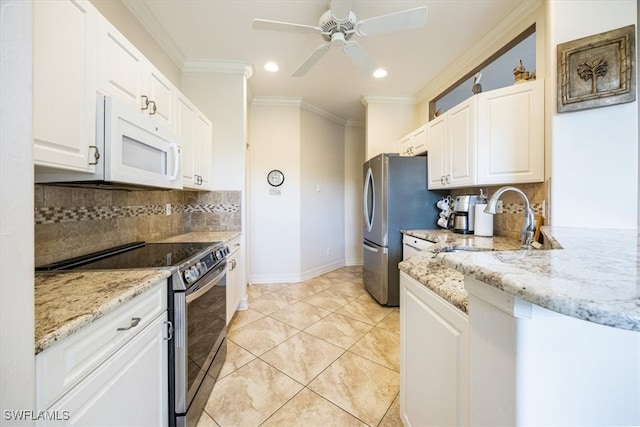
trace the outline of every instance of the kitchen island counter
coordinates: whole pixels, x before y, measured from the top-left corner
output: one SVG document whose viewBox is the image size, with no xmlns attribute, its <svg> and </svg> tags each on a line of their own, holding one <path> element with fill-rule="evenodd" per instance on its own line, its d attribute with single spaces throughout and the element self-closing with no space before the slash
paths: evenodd
<svg viewBox="0 0 640 427">
<path fill-rule="evenodd" d="M 517 250 L 442 252 L 436 255 L 426 252 L 400 263 L 400 269 L 425 285 L 425 279 L 429 274 L 429 264 L 435 263 L 472 277 L 486 284 L 523 300 L 568 316 L 612 327 L 640 332 L 640 283 L 638 279 L 638 234 L 636 230 L 583 229 L 564 227 L 542 227 L 543 234 L 549 246 L 563 249 L 541 250 Z M 448 277 L 454 281 L 460 277 L 451 272 Z M 446 271 L 439 267 L 436 272 L 440 276 Z"/>
</svg>

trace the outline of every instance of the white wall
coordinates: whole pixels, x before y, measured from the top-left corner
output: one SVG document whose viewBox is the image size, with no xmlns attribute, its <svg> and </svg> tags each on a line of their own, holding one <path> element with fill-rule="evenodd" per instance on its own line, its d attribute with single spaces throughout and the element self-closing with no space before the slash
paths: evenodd
<svg viewBox="0 0 640 427">
<path fill-rule="evenodd" d="M 250 108 L 250 143 L 249 152 L 251 168 L 248 175 L 251 192 L 249 200 L 251 215 L 248 221 L 250 236 L 248 243 L 251 261 L 251 283 L 289 282 L 299 280 L 301 264 L 301 208 L 300 191 L 301 187 L 300 142 L 300 101 L 266 102 L 262 104 L 255 98 Z M 275 168 L 285 173 L 285 182 L 275 189 L 267 183 L 267 173 Z M 279 194 L 271 194 L 271 190 L 279 190 Z"/>
<path fill-rule="evenodd" d="M 362 202 L 364 181 L 363 180 L 363 164 L 365 161 L 365 131 L 363 125 L 346 123 L 345 132 L 345 265 L 362 265 L 363 259 L 362 238 L 363 232 L 363 206 Z"/>
<path fill-rule="evenodd" d="M 558 114 L 555 102 L 557 90 L 557 69 L 556 48 L 557 44 L 611 30 L 636 23 L 637 5 L 636 0 L 564 0 L 546 1 L 547 14 L 547 51 L 550 76 L 547 80 L 547 103 L 551 136 L 551 206 L 552 224 L 558 226 L 599 227 L 637 229 L 638 212 L 638 112 L 637 101 L 613 106 Z"/>
<path fill-rule="evenodd" d="M 304 280 L 343 266 L 346 258 L 345 235 L 353 236 L 355 220 L 347 216 L 346 188 L 361 187 L 360 177 L 356 183 L 350 182 L 345 172 L 355 162 L 361 168 L 362 154 L 356 154 L 359 148 L 363 154 L 364 142 L 362 129 L 349 132 L 351 142 L 349 167 L 345 158 L 345 124 L 343 120 L 299 99 L 259 97 L 252 101 L 250 111 L 249 187 L 251 188 L 249 200 L 251 215 L 249 222 L 252 283 L 289 282 Z M 268 185 L 266 178 L 268 172 L 273 169 L 281 170 L 285 176 L 284 185 L 275 189 Z M 350 247 L 351 257 L 361 259 L 361 255 L 353 255 L 356 248 Z"/>
<path fill-rule="evenodd" d="M 343 266 L 345 255 L 345 220 L 344 216 L 345 204 L 344 125 L 343 125 L 303 108 L 301 112 L 301 160 L 301 191 L 300 195 L 301 205 L 301 273 L 304 280 Z"/>
<path fill-rule="evenodd" d="M 0 335 L 1 339 L 0 358 L 1 365 L 0 380 L 0 409 L 5 410 L 35 410 L 34 303 L 34 239 L 33 224 L 34 200 L 32 144 L 32 3 L 19 0 L 0 0 L 0 93 L 0 215 Z M 6 419 L 3 411 L 3 425 L 33 425 L 29 421 L 17 423 Z"/>
<path fill-rule="evenodd" d="M 399 153 L 398 140 L 408 134 L 419 126 L 416 121 L 416 111 L 415 104 L 412 98 L 389 97 L 365 97 L 362 101 L 366 103 L 366 160 L 367 160 L 381 153 Z"/>
</svg>

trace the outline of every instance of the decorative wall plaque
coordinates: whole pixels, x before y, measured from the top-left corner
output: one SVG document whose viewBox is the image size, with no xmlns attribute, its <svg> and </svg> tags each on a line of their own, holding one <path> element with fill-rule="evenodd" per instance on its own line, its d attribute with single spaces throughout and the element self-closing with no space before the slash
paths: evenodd
<svg viewBox="0 0 640 427">
<path fill-rule="evenodd" d="M 573 111 L 635 101 L 635 24 L 625 27 L 557 45 L 558 65 L 558 112 Z"/>
</svg>

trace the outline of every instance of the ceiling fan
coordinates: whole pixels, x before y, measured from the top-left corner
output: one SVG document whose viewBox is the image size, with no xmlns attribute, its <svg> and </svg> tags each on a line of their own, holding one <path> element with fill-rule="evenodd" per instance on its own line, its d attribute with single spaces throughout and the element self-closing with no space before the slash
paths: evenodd
<svg viewBox="0 0 640 427">
<path fill-rule="evenodd" d="M 352 0 L 331 0 L 329 9 L 321 15 L 317 26 L 299 24 L 259 19 L 253 20 L 253 28 L 260 30 L 269 30 L 293 32 L 300 34 L 319 34 L 324 38 L 325 42 L 315 49 L 292 75 L 294 77 L 304 76 L 312 67 L 328 50 L 332 46 L 342 46 L 345 53 L 358 68 L 367 75 L 371 75 L 374 70 L 374 65 L 365 51 L 356 41 L 351 40 L 353 35 L 364 36 L 374 35 L 418 28 L 425 26 L 428 15 L 428 8 L 424 6 L 370 18 L 358 21 L 352 9 Z"/>
</svg>

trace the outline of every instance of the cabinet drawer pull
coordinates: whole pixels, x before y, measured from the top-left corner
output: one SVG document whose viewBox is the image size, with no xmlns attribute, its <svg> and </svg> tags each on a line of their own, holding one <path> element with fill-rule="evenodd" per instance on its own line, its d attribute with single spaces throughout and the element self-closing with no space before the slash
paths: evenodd
<svg viewBox="0 0 640 427">
<path fill-rule="evenodd" d="M 141 319 L 142 318 L 137 317 L 133 317 L 131 320 L 130 325 L 127 327 L 122 328 L 124 327 L 117 328 L 117 331 L 125 331 L 137 326 L 140 323 Z"/>
</svg>

